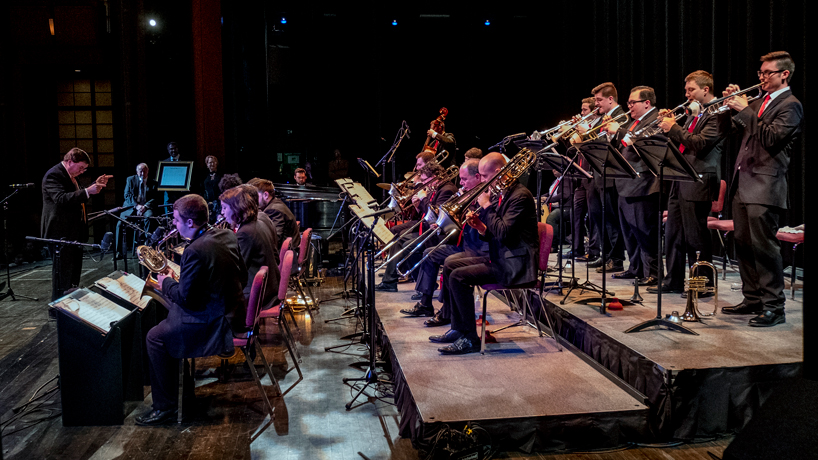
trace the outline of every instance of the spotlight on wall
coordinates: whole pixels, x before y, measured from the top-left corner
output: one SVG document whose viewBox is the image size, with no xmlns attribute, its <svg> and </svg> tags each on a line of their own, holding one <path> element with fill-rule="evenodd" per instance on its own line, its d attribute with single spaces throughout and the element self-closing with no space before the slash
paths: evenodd
<svg viewBox="0 0 818 460">
<path fill-rule="evenodd" d="M 148 21 L 150 26 L 154 27 L 158 24 L 157 23 L 155 19 L 151 19 Z"/>
</svg>

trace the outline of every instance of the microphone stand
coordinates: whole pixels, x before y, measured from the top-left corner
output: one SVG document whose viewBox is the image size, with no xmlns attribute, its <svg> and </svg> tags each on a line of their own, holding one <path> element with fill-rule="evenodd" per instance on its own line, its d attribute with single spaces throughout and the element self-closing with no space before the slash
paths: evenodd
<svg viewBox="0 0 818 460">
<path fill-rule="evenodd" d="M 127 221 L 127 218 L 122 218 L 114 213 L 118 209 L 115 208 L 111 210 L 103 210 L 95 217 L 98 217 L 104 214 L 117 220 L 127 227 L 132 229 L 136 232 L 143 233 L 146 237 L 150 237 L 150 232 Z M 121 251 L 123 255 L 124 268 L 127 273 L 128 270 L 127 245 L 126 241 L 127 231 L 122 231 L 122 248 L 125 249 Z M 119 248 L 120 242 L 115 240 L 114 249 L 114 256 L 113 258 L 114 270 L 117 270 L 117 260 L 116 253 Z"/>
<path fill-rule="evenodd" d="M 71 241 L 42 238 L 26 236 L 26 240 L 35 241 L 44 243 L 53 244 L 55 249 L 54 255 L 55 273 L 58 287 L 57 291 L 61 293 L 65 291 L 61 283 L 61 253 L 62 247 L 66 245 L 70 246 L 94 248 L 98 248 L 102 249 L 100 244 L 79 243 L 75 241 Z"/>
<path fill-rule="evenodd" d="M 4 253 L 6 264 L 6 270 L 7 280 L 6 285 L 9 289 L 5 292 L 0 293 L 0 301 L 7 297 L 11 297 L 12 301 L 16 301 L 18 297 L 29 300 L 38 301 L 38 298 L 19 294 L 15 294 L 11 286 L 10 269 L 10 262 L 8 248 L 8 222 L 7 218 L 8 212 L 8 201 L 14 196 L 19 193 L 20 188 L 18 187 L 9 195 L 3 199 L 0 203 L 3 207 L 4 246 Z"/>
<path fill-rule="evenodd" d="M 396 138 L 397 139 L 386 153 L 374 167 L 382 166 L 382 177 L 386 179 L 386 163 L 392 163 L 392 183 L 396 183 L 396 163 L 393 161 L 395 153 L 399 147 L 404 137 L 408 135 L 410 131 L 408 126 L 404 120 L 398 132 Z M 387 196 L 387 192 L 385 189 L 382 193 L 383 198 Z"/>
</svg>

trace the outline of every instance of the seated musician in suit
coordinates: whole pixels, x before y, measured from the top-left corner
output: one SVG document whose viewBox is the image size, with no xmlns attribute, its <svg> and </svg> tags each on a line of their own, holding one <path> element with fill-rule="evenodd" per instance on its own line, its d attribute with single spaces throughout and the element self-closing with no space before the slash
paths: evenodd
<svg viewBox="0 0 818 460">
<path fill-rule="evenodd" d="M 136 174 L 127 178 L 124 196 L 124 206 L 133 208 L 122 212 L 120 218 L 128 218 L 132 216 L 144 217 L 136 224 L 149 232 L 153 230 L 153 220 L 148 218 L 154 216 L 154 209 L 160 205 L 160 195 L 157 189 L 157 182 L 149 177 L 149 169 L 146 163 L 140 163 L 136 168 Z M 122 236 L 122 223 L 118 222 L 116 228 L 116 237 L 118 252 L 118 256 L 127 251 L 127 242 L 123 241 Z"/>
<path fill-rule="evenodd" d="M 191 241 L 183 253 L 178 283 L 170 274 L 160 274 L 158 280 L 160 289 L 168 300 L 168 317 L 150 330 L 147 335 L 146 344 L 151 374 L 153 409 L 135 419 L 138 425 L 158 425 L 172 418 L 178 406 L 178 386 L 179 360 L 185 357 L 211 356 L 233 351 L 233 332 L 245 332 L 245 303 L 243 288 L 248 283 L 247 272 L 236 237 L 231 230 L 211 228 L 208 224 L 208 205 L 200 195 L 188 194 L 174 202 L 173 213 L 175 226 L 181 236 Z"/>
<path fill-rule="evenodd" d="M 419 177 L 424 186 L 412 196 L 412 206 L 422 219 L 430 205 L 439 206 L 452 197 L 457 190 L 456 186 L 449 181 L 441 182 L 445 171 L 438 163 L 433 161 L 425 164 L 420 170 Z M 398 260 L 393 260 L 387 266 L 381 283 L 374 288 L 379 291 L 396 292 L 399 278 L 397 271 Z M 412 232 L 401 237 L 395 245 L 389 251 L 390 256 L 398 252 L 427 228 L 422 223 L 418 228 L 418 233 Z M 404 231 L 407 223 L 395 226 L 390 230 L 397 235 Z M 431 244 L 437 244 L 434 237 L 427 242 Z M 434 190 L 427 192 L 433 186 Z M 405 264 L 412 264 L 408 260 Z M 413 221 L 413 225 L 418 222 Z"/>
<path fill-rule="evenodd" d="M 450 269 L 448 291 L 449 301 L 452 308 L 451 329 L 442 335 L 429 337 L 432 342 L 450 344 L 438 350 L 443 354 L 465 354 L 479 351 L 480 345 L 475 325 L 473 286 L 491 283 L 498 283 L 509 286 L 536 281 L 539 246 L 535 203 L 531 192 L 517 180 L 495 200 L 487 193 L 480 194 L 477 199 L 479 211 L 467 213 L 467 223 L 476 229 L 483 239 L 489 242 L 489 256 L 461 257 L 453 261 L 449 259 L 444 263 L 444 271 Z M 506 162 L 501 153 L 492 152 L 479 161 L 479 172 L 483 182 L 490 180 L 502 169 Z"/>
<path fill-rule="evenodd" d="M 420 295 L 420 301 L 411 309 L 400 311 L 410 317 L 433 316 L 424 323 L 427 327 L 443 326 L 450 323 L 451 319 L 450 306 L 447 300 L 447 292 L 448 272 L 444 271 L 440 297 L 443 301 L 443 305 L 438 313 L 434 313 L 432 298 L 437 282 L 439 269 L 449 257 L 459 256 L 474 257 L 488 254 L 488 244 L 480 239 L 475 229 L 469 226 L 465 226 L 460 235 L 453 236 L 448 243 L 435 250 L 421 265 L 418 269 L 418 275 L 416 290 Z M 466 160 L 460 168 L 460 181 L 463 192 L 467 192 L 480 183 L 480 175 L 478 171 L 479 160 L 473 158 Z M 434 248 L 427 248 L 424 252 L 425 257 Z"/>
<path fill-rule="evenodd" d="M 244 289 L 245 302 L 249 300 L 253 279 L 262 266 L 267 266 L 269 271 L 262 305 L 267 308 L 272 307 L 274 298 L 277 294 L 280 275 L 278 267 L 278 242 L 273 227 L 260 219 L 258 210 L 257 189 L 249 185 L 241 185 L 224 191 L 219 197 L 221 204 L 221 213 L 234 229 L 241 254 L 248 271 L 247 276 L 248 282 Z"/>
<path fill-rule="evenodd" d="M 281 199 L 276 197 L 274 184 L 270 180 L 254 178 L 247 182 L 258 190 L 258 205 L 260 210 L 267 215 L 274 224 L 278 241 L 282 242 L 288 237 L 292 238 L 291 248 L 298 248 L 300 243 L 300 231 L 299 226 L 293 213 Z"/>
</svg>

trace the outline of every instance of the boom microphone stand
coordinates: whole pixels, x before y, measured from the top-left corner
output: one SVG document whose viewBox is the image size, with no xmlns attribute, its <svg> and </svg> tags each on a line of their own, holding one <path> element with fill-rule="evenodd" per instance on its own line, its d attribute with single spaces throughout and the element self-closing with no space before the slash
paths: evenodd
<svg viewBox="0 0 818 460">
<path fill-rule="evenodd" d="M 38 298 L 14 293 L 11 285 L 10 270 L 10 262 L 8 250 L 8 201 L 19 192 L 22 187 L 16 187 L 14 191 L 0 202 L 3 207 L 4 246 L 4 252 L 6 264 L 6 270 L 7 280 L 6 285 L 8 288 L 6 292 L 0 293 L 0 301 L 11 296 L 12 301 L 16 301 L 18 297 L 29 300 L 38 301 Z"/>
</svg>

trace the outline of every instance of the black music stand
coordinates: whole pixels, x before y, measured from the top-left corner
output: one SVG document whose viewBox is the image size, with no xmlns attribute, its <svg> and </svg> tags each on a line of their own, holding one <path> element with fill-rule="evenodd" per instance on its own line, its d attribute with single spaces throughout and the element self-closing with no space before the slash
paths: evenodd
<svg viewBox="0 0 818 460">
<path fill-rule="evenodd" d="M 633 179 L 638 176 L 636 171 L 617 149 L 612 146 L 608 140 L 603 138 L 585 142 L 574 146 L 590 164 L 596 174 L 602 174 L 603 188 L 608 178 L 621 179 Z M 606 274 L 607 256 L 605 249 L 606 228 L 605 215 L 605 200 L 603 196 L 602 203 L 602 216 L 600 240 L 600 251 L 602 259 L 602 284 L 601 289 L 589 282 L 584 283 L 600 290 L 594 290 L 601 293 L 601 302 L 599 310 L 600 314 L 607 314 L 606 305 L 606 297 L 609 293 L 606 288 Z M 565 298 L 561 303 L 564 304 Z"/>
<path fill-rule="evenodd" d="M 695 170 L 672 142 L 662 135 L 658 135 L 636 141 L 631 147 L 634 151 L 646 165 L 651 173 L 659 178 L 660 188 L 658 200 L 661 206 L 664 191 L 664 180 L 676 181 L 701 182 L 701 178 Z M 653 326 L 663 326 L 670 330 L 695 335 L 699 334 L 679 324 L 670 321 L 662 317 L 662 302 L 663 264 L 662 257 L 663 251 L 662 232 L 658 231 L 658 275 L 657 316 L 653 319 L 645 321 L 626 330 L 625 333 L 637 332 Z M 659 230 L 662 224 L 662 212 L 658 212 Z"/>
<path fill-rule="evenodd" d="M 567 177 L 573 179 L 590 179 L 592 176 L 575 162 L 579 150 L 574 149 L 575 153 L 573 157 L 564 156 L 557 153 L 542 152 L 538 153 L 538 176 L 540 173 L 540 169 L 547 170 L 556 170 L 560 172 L 563 178 Z M 560 237 L 563 238 L 565 234 L 564 221 L 563 217 L 564 215 L 565 180 L 560 180 L 559 186 L 561 190 L 560 197 L 560 207 L 563 211 L 560 215 Z M 562 295 L 563 279 L 563 267 L 562 252 L 561 245 L 558 254 L 558 266 L 559 288 L 560 295 Z M 577 279 L 575 275 L 576 255 L 572 252 L 572 275 L 568 286 L 571 290 L 577 287 Z M 576 217 L 572 211 L 571 216 L 571 225 Z M 542 206 L 539 196 L 537 205 Z M 544 276 L 540 283 L 544 284 Z M 540 161 L 545 165 L 539 165 Z"/>
</svg>

